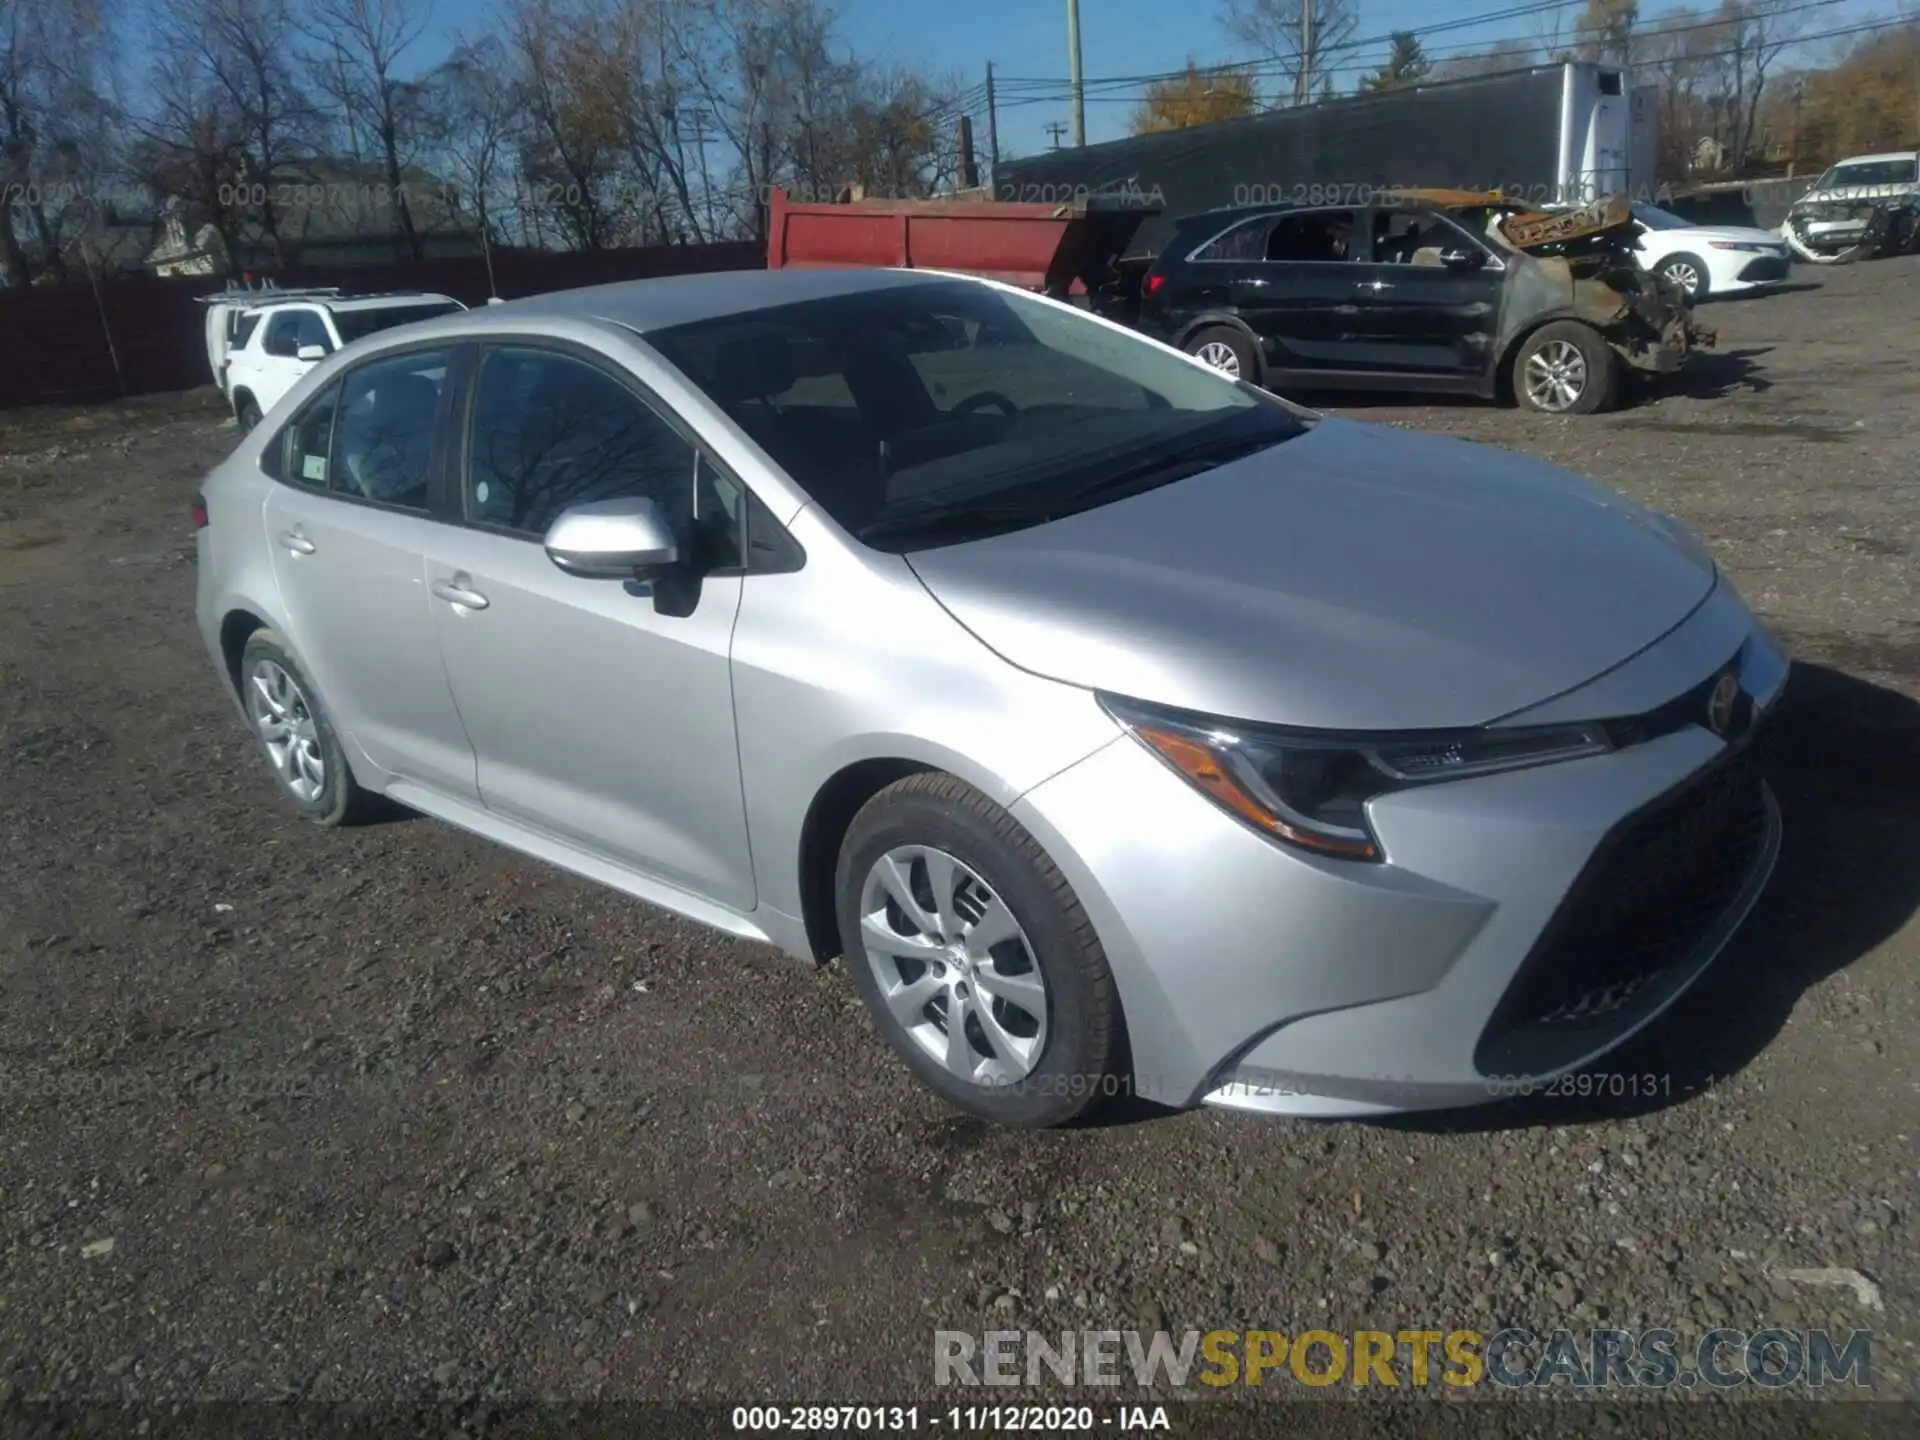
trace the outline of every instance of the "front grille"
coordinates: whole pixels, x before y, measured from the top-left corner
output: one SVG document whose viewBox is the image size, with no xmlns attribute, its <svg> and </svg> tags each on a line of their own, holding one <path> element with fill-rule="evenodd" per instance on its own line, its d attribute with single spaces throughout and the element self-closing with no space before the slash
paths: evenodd
<svg viewBox="0 0 1920 1440">
<path fill-rule="evenodd" d="M 1767 814 L 1763 786 L 1750 749 L 1744 748 L 1623 822 L 1601 845 L 1505 994 L 1476 1051 L 1476 1062 L 1484 1073 L 1531 1073 L 1564 1065 L 1599 1042 L 1607 1029 L 1624 1021 L 1662 980 L 1697 954 L 1701 943 L 1734 903 L 1766 844 Z"/>
</svg>

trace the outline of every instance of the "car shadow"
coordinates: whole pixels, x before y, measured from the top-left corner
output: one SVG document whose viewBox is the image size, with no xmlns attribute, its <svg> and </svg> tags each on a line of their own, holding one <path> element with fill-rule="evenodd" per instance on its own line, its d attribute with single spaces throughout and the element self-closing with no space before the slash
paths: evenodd
<svg viewBox="0 0 1920 1440">
<path fill-rule="evenodd" d="M 1724 305 L 1759 302 L 1773 296 L 1814 291 L 1822 289 L 1822 282 L 1811 280 L 1790 280 L 1752 289 L 1712 294 L 1695 303 L 1703 305 Z"/>
<path fill-rule="evenodd" d="M 1772 388 L 1772 383 L 1755 360 L 1771 352 L 1771 346 L 1760 346 L 1724 351 L 1696 350 L 1676 372 L 1653 379 L 1640 379 L 1637 390 L 1653 397 L 1721 398 L 1736 393 L 1759 394 Z"/>
<path fill-rule="evenodd" d="M 1778 1035 L 1803 992 L 1859 959 L 1902 928 L 1920 907 L 1920 701 L 1826 666 L 1796 663 L 1779 709 L 1756 744 L 1782 812 L 1782 847 L 1771 884 L 1748 920 L 1698 983 L 1667 1014 L 1593 1068 L 1590 1088 L 1572 1082 L 1569 1094 L 1535 1095 L 1470 1109 L 1392 1117 L 1369 1123 L 1439 1133 L 1470 1133 L 1625 1118 L 1668 1108 L 1738 1074 Z"/>
</svg>

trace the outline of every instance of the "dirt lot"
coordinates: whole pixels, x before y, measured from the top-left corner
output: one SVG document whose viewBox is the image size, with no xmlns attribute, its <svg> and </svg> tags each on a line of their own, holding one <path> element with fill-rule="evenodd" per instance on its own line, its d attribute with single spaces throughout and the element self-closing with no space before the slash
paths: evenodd
<svg viewBox="0 0 1920 1440">
<path fill-rule="evenodd" d="M 902 1078 L 836 967 L 815 974 L 419 818 L 324 834 L 289 818 L 193 636 L 190 501 L 198 476 L 234 439 L 205 396 L 0 419 L 0 1397 L 408 1399 L 551 1396 L 894 1399 L 931 1391 L 934 1329 L 1304 1327 L 1871 1327 L 1875 1395 L 1920 1399 L 1920 1094 L 1912 1038 L 1920 1026 L 1920 473 L 1920 262 L 1898 259 L 1821 276 L 1819 285 L 1710 308 L 1722 345 L 1687 383 L 1611 417 L 1558 421 L 1487 406 L 1349 408 L 1371 419 L 1437 428 L 1582 468 L 1693 523 L 1801 663 L 1772 741 L 1788 839 L 1764 908 L 1692 999 L 1609 1071 L 1639 1078 L 1640 1096 L 1541 1099 L 1409 1124 L 1318 1126 L 1215 1114 L 1125 1114 L 1075 1133 L 1000 1134 L 954 1117 Z M 1867 1286 L 1806 1284 L 1787 1270 L 1857 1269 Z"/>
</svg>

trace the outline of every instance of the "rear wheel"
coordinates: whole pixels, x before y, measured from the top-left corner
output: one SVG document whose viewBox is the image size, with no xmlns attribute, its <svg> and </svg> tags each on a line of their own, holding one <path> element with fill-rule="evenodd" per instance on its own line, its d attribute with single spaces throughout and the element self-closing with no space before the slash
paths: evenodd
<svg viewBox="0 0 1920 1440">
<path fill-rule="evenodd" d="M 1707 267 L 1699 258 L 1687 253 L 1678 253 L 1661 262 L 1656 273 L 1674 282 L 1690 299 L 1697 301 L 1707 298 L 1710 292 L 1710 283 Z"/>
<path fill-rule="evenodd" d="M 988 1120 L 1018 1127 L 1068 1123 L 1120 1089 L 1123 1026 L 1116 988 L 1093 929 L 1067 881 L 1028 832 L 990 799 L 952 776 L 922 773 L 894 783 L 861 808 L 842 845 L 836 876 L 838 919 L 848 969 L 882 1035 L 914 1074 L 952 1105 Z"/>
<path fill-rule="evenodd" d="M 248 719 L 282 793 L 304 820 L 330 827 L 364 818 L 374 800 L 354 779 L 316 691 L 274 631 L 261 628 L 248 639 L 240 665 L 241 694 Z"/>
<path fill-rule="evenodd" d="M 1184 348 L 1187 352 L 1233 378 L 1257 384 L 1259 380 L 1259 360 L 1256 347 L 1245 333 L 1230 326 L 1217 325 L 1203 328 L 1188 339 Z"/>
<path fill-rule="evenodd" d="M 1604 410 L 1613 403 L 1618 387 L 1619 361 L 1611 348 L 1593 328 L 1575 321 L 1555 321 L 1539 328 L 1522 343 L 1513 360 L 1512 387 L 1516 400 L 1527 408 L 1550 414 L 1587 414 Z"/>
</svg>

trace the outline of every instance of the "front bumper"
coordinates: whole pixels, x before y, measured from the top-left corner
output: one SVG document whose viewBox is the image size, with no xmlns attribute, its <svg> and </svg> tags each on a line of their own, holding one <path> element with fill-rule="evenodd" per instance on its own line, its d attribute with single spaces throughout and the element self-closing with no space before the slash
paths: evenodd
<svg viewBox="0 0 1920 1440">
<path fill-rule="evenodd" d="M 1740 267 L 1740 273 L 1734 277 L 1734 284 L 1773 284 L 1778 280 L 1786 280 L 1793 270 L 1793 262 L 1786 251 L 1774 255 L 1757 255 Z"/>
<path fill-rule="evenodd" d="M 1745 752 L 1697 723 L 1600 757 L 1398 792 L 1369 808 L 1389 860 L 1380 866 L 1323 861 L 1284 850 L 1219 812 L 1129 737 L 1032 790 L 1014 810 L 1066 872 L 1101 937 L 1120 987 L 1135 1062 L 1135 1092 L 1175 1106 L 1199 1102 L 1279 1114 L 1334 1117 L 1470 1105 L 1590 1063 L 1655 1018 L 1705 970 L 1762 892 L 1779 846 L 1778 811 L 1757 777 L 1746 790 L 1717 781 Z M 1785 659 L 1725 587 L 1670 637 L 1594 684 L 1594 716 L 1617 715 L 1638 684 L 1667 701 L 1718 671 L 1733 652 L 1757 724 L 1785 684 Z M 1697 875 L 1709 898 L 1689 909 L 1667 891 L 1639 906 L 1627 889 L 1650 882 L 1629 857 L 1642 850 L 1681 857 L 1711 851 Z M 1619 914 L 1608 945 L 1584 943 L 1609 905 Z M 1675 670 L 1705 652 L 1718 656 L 1667 689 Z M 1579 709 L 1577 695 L 1553 702 L 1561 715 Z M 1702 803 L 1723 791 L 1739 803 Z"/>
</svg>

